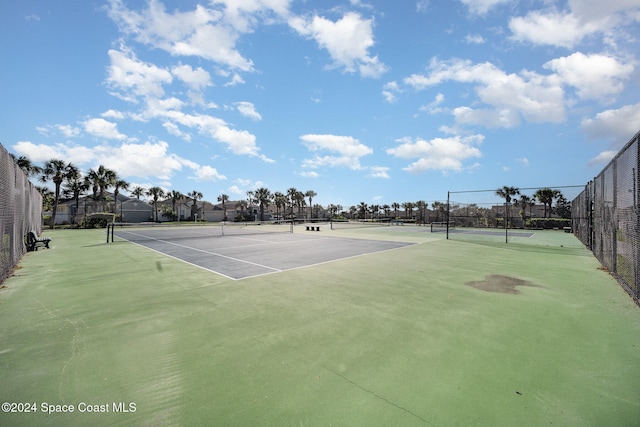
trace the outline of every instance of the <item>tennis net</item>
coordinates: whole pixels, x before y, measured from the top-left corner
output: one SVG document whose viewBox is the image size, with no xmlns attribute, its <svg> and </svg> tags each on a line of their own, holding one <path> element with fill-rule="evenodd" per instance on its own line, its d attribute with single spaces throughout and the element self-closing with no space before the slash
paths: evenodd
<svg viewBox="0 0 640 427">
<path fill-rule="evenodd" d="M 331 220 L 331 229 L 334 230 L 338 229 L 357 228 L 364 228 L 381 227 L 390 226 L 391 222 L 390 220 L 346 220 L 342 221 L 338 220 Z"/>
<path fill-rule="evenodd" d="M 431 232 L 446 232 L 447 230 L 447 222 L 433 222 L 430 224 L 431 228 Z M 453 222 L 449 222 L 448 228 L 449 230 L 453 230 L 455 229 L 455 225 Z"/>
<path fill-rule="evenodd" d="M 246 235 L 288 233 L 293 233 L 293 224 L 289 221 L 281 221 L 277 222 L 231 222 L 209 223 L 172 223 L 168 224 L 158 223 L 117 223 L 109 224 L 107 228 L 107 242 L 114 242 L 114 237 L 133 242 L 173 240 L 184 240 L 214 238 L 227 236 Z"/>
</svg>

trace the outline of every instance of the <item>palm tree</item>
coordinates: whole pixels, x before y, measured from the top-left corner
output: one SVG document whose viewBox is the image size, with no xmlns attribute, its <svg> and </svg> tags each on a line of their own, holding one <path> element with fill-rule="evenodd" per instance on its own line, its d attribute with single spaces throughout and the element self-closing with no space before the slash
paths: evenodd
<svg viewBox="0 0 640 427">
<path fill-rule="evenodd" d="M 191 218 L 195 220 L 196 218 L 197 220 L 196 214 L 197 216 L 197 201 L 203 198 L 203 194 L 200 192 L 195 190 L 187 194 L 188 197 L 192 199 L 193 203 L 191 209 Z"/>
<path fill-rule="evenodd" d="M 366 213 L 368 209 L 368 205 L 364 202 L 360 202 L 360 203 L 357 208 L 358 218 L 366 220 Z"/>
<path fill-rule="evenodd" d="M 12 154 L 10 152 L 10 155 L 14 160 L 17 165 L 28 177 L 42 173 L 42 168 L 35 166 L 26 156 L 21 156 L 17 158 Z"/>
<path fill-rule="evenodd" d="M 75 216 L 79 210 L 79 201 L 80 195 L 84 194 L 89 188 L 89 186 L 84 178 L 78 174 L 77 176 L 68 178 L 65 183 L 65 188 L 63 189 L 63 193 L 67 197 L 73 199 L 75 202 L 75 210 L 72 219 L 72 223 L 75 223 Z"/>
<path fill-rule="evenodd" d="M 139 201 L 141 197 L 145 195 L 146 191 L 145 189 L 139 186 L 136 186 L 131 192 L 131 194 L 137 198 Z"/>
<path fill-rule="evenodd" d="M 407 219 L 411 219 L 413 215 L 413 210 L 415 206 L 415 203 L 411 202 L 405 202 L 401 204 L 404 210 L 405 208 L 405 216 Z"/>
<path fill-rule="evenodd" d="M 36 186 L 36 188 L 42 196 L 43 200 L 43 210 L 46 211 L 52 210 L 53 206 L 54 198 L 54 194 L 49 188 L 42 186 Z"/>
<path fill-rule="evenodd" d="M 534 200 L 533 198 L 526 195 L 520 195 L 520 198 L 515 201 L 515 204 L 521 207 L 522 209 L 521 215 L 523 220 L 523 224 L 526 225 L 526 221 L 527 219 L 526 214 L 526 210 L 528 206 L 531 214 L 531 208 L 534 204 Z"/>
<path fill-rule="evenodd" d="M 44 163 L 44 167 L 40 179 L 43 182 L 50 180 L 54 183 L 55 187 L 51 221 L 50 228 L 55 229 L 55 220 L 57 208 L 59 200 L 61 184 L 67 179 L 72 179 L 79 176 L 79 169 L 70 163 L 66 163 L 62 160 L 53 159 Z"/>
<path fill-rule="evenodd" d="M 266 188 L 262 187 L 257 189 L 254 194 L 256 199 L 259 204 L 260 212 L 260 221 L 264 221 L 264 210 L 268 207 L 270 202 L 271 202 L 272 196 L 271 192 Z"/>
<path fill-rule="evenodd" d="M 287 190 L 287 194 L 286 195 L 288 199 L 290 207 L 290 211 L 289 214 L 292 218 L 293 216 L 293 208 L 296 204 L 296 199 L 297 195 L 299 192 L 296 188 L 292 187 Z"/>
<path fill-rule="evenodd" d="M 273 196 L 274 196 L 274 202 L 276 206 L 277 216 L 280 217 L 280 209 L 283 208 L 283 212 L 286 206 L 287 202 L 287 196 L 280 192 L 275 192 Z"/>
<path fill-rule="evenodd" d="M 229 200 L 229 196 L 225 194 L 221 194 L 221 195 L 217 197 L 217 201 L 222 203 L 223 211 L 223 220 L 226 221 L 227 221 L 226 205 L 224 204 Z"/>
<path fill-rule="evenodd" d="M 420 200 L 416 202 L 416 206 L 418 209 L 418 219 L 419 223 L 425 223 L 425 218 L 426 202 L 422 200 Z"/>
<path fill-rule="evenodd" d="M 120 193 L 120 189 L 127 191 L 130 184 L 126 181 L 121 179 L 116 176 L 113 182 L 114 190 L 113 189 L 114 199 L 114 213 L 118 214 L 117 213 L 117 204 L 118 194 Z M 121 205 L 121 210 L 120 214 L 121 216 L 120 220 L 122 221 L 123 220 L 122 215 L 122 202 Z"/>
<path fill-rule="evenodd" d="M 434 201 L 436 202 L 432 202 L 432 209 L 437 212 L 436 213 L 436 222 L 441 222 L 441 214 L 442 216 L 442 221 L 446 220 L 445 219 L 445 215 L 444 215 L 446 207 L 447 207 L 446 204 L 439 201 Z"/>
<path fill-rule="evenodd" d="M 391 206 L 394 210 L 394 218 L 397 218 L 398 214 L 398 209 L 400 208 L 400 204 L 396 202 L 393 202 Z"/>
<path fill-rule="evenodd" d="M 544 218 L 550 217 L 551 213 L 551 209 L 554 198 L 561 194 L 560 191 L 549 188 L 538 189 L 534 194 L 534 197 L 541 202 L 544 206 Z"/>
<path fill-rule="evenodd" d="M 158 222 L 158 214 L 157 203 L 159 199 L 164 197 L 165 196 L 165 192 L 162 188 L 158 187 L 152 187 L 147 190 L 146 195 L 150 197 L 152 197 L 152 203 L 154 207 L 155 221 L 156 222 Z"/>
<path fill-rule="evenodd" d="M 102 165 L 100 165 L 97 170 L 91 169 L 88 174 L 87 178 L 86 178 L 92 187 L 93 195 L 93 199 L 102 203 L 106 200 L 105 193 L 108 188 L 113 185 L 117 178 L 116 172 L 107 168 Z M 104 203 L 102 209 L 104 212 Z"/>
<path fill-rule="evenodd" d="M 180 192 L 175 190 L 171 190 L 167 195 L 170 200 L 171 198 L 172 206 L 172 210 L 170 215 L 173 221 L 174 220 L 178 217 L 178 214 L 176 210 L 176 204 L 178 200 L 184 197 L 184 195 Z"/>
<path fill-rule="evenodd" d="M 495 194 L 500 197 L 505 199 L 505 228 L 508 228 L 509 211 L 509 207 L 512 200 L 512 196 L 515 196 L 520 194 L 519 188 L 515 187 L 504 186 L 496 190 Z"/>
<path fill-rule="evenodd" d="M 313 217 L 313 211 L 312 213 L 313 207 L 313 202 L 312 204 L 313 196 L 314 198 L 317 194 L 316 192 L 312 190 L 308 190 L 307 192 L 306 190 L 305 196 L 309 198 L 309 204 L 311 212 L 311 216 Z"/>
<path fill-rule="evenodd" d="M 297 218 L 302 218 L 302 214 L 303 210 L 306 205 L 305 195 L 302 191 L 297 191 L 294 197 L 296 205 L 298 209 Z"/>
</svg>

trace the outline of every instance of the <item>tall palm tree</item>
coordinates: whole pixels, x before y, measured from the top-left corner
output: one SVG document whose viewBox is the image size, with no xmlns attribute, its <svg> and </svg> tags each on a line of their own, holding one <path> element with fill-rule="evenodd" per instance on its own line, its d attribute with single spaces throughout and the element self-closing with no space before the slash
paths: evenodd
<svg viewBox="0 0 640 427">
<path fill-rule="evenodd" d="M 444 218 L 444 213 L 446 205 L 443 203 L 439 201 L 435 201 L 433 202 L 432 203 L 432 208 L 436 213 L 436 222 L 440 222 L 441 221 L 440 217 L 441 213 L 443 218 Z"/>
<path fill-rule="evenodd" d="M 520 195 L 520 198 L 515 201 L 515 204 L 519 206 L 522 210 L 521 214 L 523 221 L 523 222 L 526 226 L 527 215 L 526 217 L 526 210 L 528 206 L 531 214 L 531 208 L 534 204 L 534 200 L 532 197 L 525 195 Z"/>
<path fill-rule="evenodd" d="M 544 205 L 544 217 L 546 218 L 551 216 L 551 210 L 554 197 L 555 198 L 560 194 L 561 194 L 559 190 L 554 190 L 550 188 L 543 188 L 538 190 L 534 193 L 534 197 Z"/>
<path fill-rule="evenodd" d="M 297 214 L 297 218 L 302 218 L 302 214 L 303 210 L 306 205 L 305 195 L 302 191 L 297 191 L 294 197 L 298 212 Z"/>
<path fill-rule="evenodd" d="M 120 189 L 127 191 L 130 184 L 126 181 L 121 179 L 116 176 L 113 182 L 114 190 L 113 189 L 114 199 L 114 213 L 118 214 L 117 213 L 117 204 L 118 196 L 120 192 Z M 120 211 L 121 219 L 120 217 L 121 222 L 123 220 L 122 215 L 122 202 L 120 206 L 121 208 L 121 213 Z"/>
<path fill-rule="evenodd" d="M 292 187 L 287 190 L 287 195 L 290 206 L 290 211 L 289 215 L 293 218 L 293 207 L 296 205 L 297 195 L 300 192 L 294 187 Z"/>
<path fill-rule="evenodd" d="M 137 198 L 139 201 L 141 197 L 145 195 L 146 191 L 145 189 L 139 186 L 136 186 L 131 192 L 131 194 Z"/>
<path fill-rule="evenodd" d="M 10 152 L 10 155 L 14 160 L 17 165 L 28 177 L 42 173 L 42 168 L 35 165 L 25 156 L 21 156 L 17 158 L 12 154 Z"/>
<path fill-rule="evenodd" d="M 167 195 L 168 198 L 171 199 L 172 207 L 171 216 L 174 221 L 178 216 L 178 214 L 176 210 L 176 204 L 178 200 L 184 197 L 184 195 L 180 192 L 175 190 L 171 190 Z"/>
<path fill-rule="evenodd" d="M 73 199 L 75 202 L 75 210 L 74 214 L 72 218 L 72 223 L 76 223 L 75 218 L 79 210 L 79 200 L 80 196 L 86 192 L 89 188 L 89 186 L 84 178 L 78 174 L 77 176 L 68 178 L 65 183 L 65 188 L 62 190 L 66 197 Z"/>
<path fill-rule="evenodd" d="M 266 188 L 262 187 L 257 189 L 254 194 L 256 199 L 259 204 L 260 212 L 260 221 L 264 221 L 264 211 L 269 205 L 272 199 L 272 195 L 270 191 Z"/>
<path fill-rule="evenodd" d="M 311 211 L 310 214 L 312 218 L 313 216 L 312 208 L 313 206 L 313 202 L 312 204 L 313 199 L 317 194 L 316 192 L 312 190 L 309 190 L 305 192 L 305 196 L 309 198 L 309 206 Z"/>
<path fill-rule="evenodd" d="M 368 204 L 364 202 L 360 202 L 357 209 L 358 213 L 358 218 L 366 220 L 366 213 L 368 209 Z"/>
<path fill-rule="evenodd" d="M 229 200 L 229 196 L 225 194 L 220 194 L 222 195 L 218 196 L 217 201 L 222 203 L 223 211 L 223 220 L 226 221 L 227 221 L 227 216 L 226 207 L 225 203 Z"/>
<path fill-rule="evenodd" d="M 155 222 L 158 222 L 158 214 L 157 203 L 159 199 L 165 197 L 165 192 L 162 188 L 158 187 L 152 187 L 147 190 L 146 195 L 152 198 L 152 203 L 154 207 Z"/>
<path fill-rule="evenodd" d="M 92 188 L 94 200 L 99 201 L 102 205 L 102 209 L 104 212 L 104 203 L 106 199 L 105 194 L 108 188 L 113 185 L 117 178 L 116 172 L 101 165 L 95 170 L 91 169 L 86 177 Z"/>
<path fill-rule="evenodd" d="M 197 209 L 197 201 L 203 198 L 203 194 L 200 192 L 196 190 L 193 191 L 188 193 L 187 196 L 192 199 L 191 216 L 194 219 L 196 219 Z"/>
<path fill-rule="evenodd" d="M 396 202 L 393 202 L 391 206 L 394 210 L 394 218 L 397 218 L 398 214 L 398 209 L 400 208 L 400 204 Z"/>
<path fill-rule="evenodd" d="M 48 188 L 44 186 L 36 186 L 36 188 L 42 196 L 43 200 L 43 210 L 46 211 L 52 210 L 53 206 L 54 198 L 54 193 Z"/>
<path fill-rule="evenodd" d="M 520 190 L 516 187 L 504 186 L 496 190 L 495 194 L 500 197 L 505 199 L 505 228 L 508 228 L 509 211 L 509 207 L 512 200 L 512 196 L 520 195 Z"/>
<path fill-rule="evenodd" d="M 66 163 L 62 160 L 53 159 L 44 163 L 44 165 L 40 179 L 43 182 L 50 180 L 54 183 L 55 187 L 51 221 L 50 228 L 55 229 L 55 220 L 60 193 L 61 185 L 65 179 L 71 179 L 79 176 L 79 169 L 70 163 Z"/>
<path fill-rule="evenodd" d="M 274 202 L 276 206 L 277 216 L 280 217 L 280 209 L 283 208 L 283 212 L 286 206 L 287 202 L 287 196 L 280 192 L 275 192 L 273 196 L 274 196 Z"/>
<path fill-rule="evenodd" d="M 404 210 L 405 208 L 405 216 L 407 219 L 411 219 L 413 215 L 413 210 L 415 206 L 415 203 L 411 202 L 405 202 L 401 204 Z"/>
</svg>

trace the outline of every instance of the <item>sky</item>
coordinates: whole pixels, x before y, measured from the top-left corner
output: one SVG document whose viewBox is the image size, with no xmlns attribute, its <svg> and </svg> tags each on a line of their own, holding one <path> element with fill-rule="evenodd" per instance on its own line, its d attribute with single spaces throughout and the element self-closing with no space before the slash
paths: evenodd
<svg viewBox="0 0 640 427">
<path fill-rule="evenodd" d="M 222 193 L 234 200 L 246 199 L 246 193 L 261 187 L 284 193 L 290 188 L 316 192 L 313 203 L 347 206 L 446 200 L 448 191 L 491 190 L 507 185 L 522 188 L 586 185 L 640 129 L 640 2 L 636 0 L 264 0 L 20 0 L 0 3 L 0 119 L 0 142 L 8 151 L 40 165 L 51 158 L 69 161 L 84 171 L 103 165 L 134 186 L 203 193 L 203 199 L 214 203 Z M 461 202 L 484 202 L 492 193 L 456 193 Z M 563 193 L 570 199 L 581 190 L 567 188 Z"/>
</svg>

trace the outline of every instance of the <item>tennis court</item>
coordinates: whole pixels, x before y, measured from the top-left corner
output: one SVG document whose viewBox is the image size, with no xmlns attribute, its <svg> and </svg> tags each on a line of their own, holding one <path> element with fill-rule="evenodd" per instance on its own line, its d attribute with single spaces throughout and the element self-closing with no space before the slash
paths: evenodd
<svg viewBox="0 0 640 427">
<path fill-rule="evenodd" d="M 289 224 L 233 225 L 223 228 L 217 225 L 211 226 L 183 226 L 115 227 L 114 234 L 120 239 L 130 241 L 155 251 L 235 280 L 315 265 L 363 255 L 405 247 L 413 243 L 339 237 L 329 237 L 320 233 L 295 233 Z"/>
<path fill-rule="evenodd" d="M 0 414 L 0 426 L 184 426 L 189 425 L 244 426 L 276 425 L 281 426 L 541 426 L 636 426 L 640 415 L 640 310 L 612 277 L 571 234 L 549 231 L 506 244 L 484 235 L 474 240 L 445 240 L 443 233 L 413 232 L 394 227 L 312 231 L 296 226 L 294 233 L 217 237 L 208 249 L 281 270 L 238 280 L 177 259 L 162 252 L 124 241 L 106 244 L 104 230 L 56 230 L 43 233 L 52 238 L 51 249 L 28 253 L 0 291 L 0 401 L 16 404 Z M 340 258 L 324 262 L 315 252 L 343 252 Z M 194 245 L 204 245 L 209 240 L 200 238 Z M 298 258 L 300 266 L 287 264 Z"/>
</svg>

